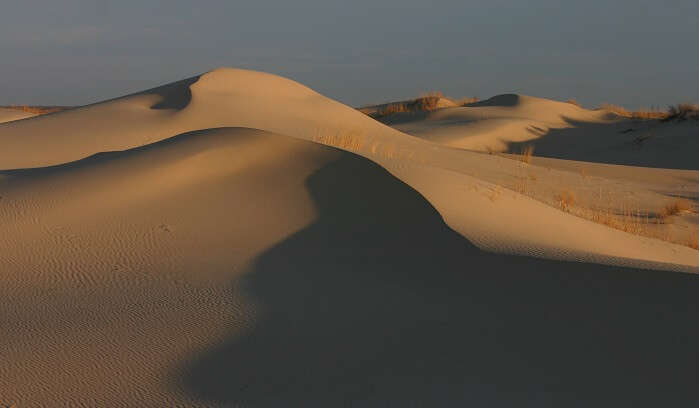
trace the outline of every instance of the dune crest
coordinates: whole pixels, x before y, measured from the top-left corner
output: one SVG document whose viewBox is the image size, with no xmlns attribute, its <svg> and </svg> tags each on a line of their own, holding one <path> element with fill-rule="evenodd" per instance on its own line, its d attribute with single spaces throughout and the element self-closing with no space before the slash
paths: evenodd
<svg viewBox="0 0 699 408">
<path fill-rule="evenodd" d="M 564 188 L 574 190 L 581 204 L 598 192 L 621 192 L 656 205 L 670 195 L 699 196 L 699 172 L 624 168 L 599 164 L 583 175 L 584 163 L 534 158 L 527 162 L 513 157 L 467 150 L 409 135 L 288 79 L 266 73 L 224 68 L 174 83 L 92 105 L 0 125 L 0 318 L 0 405 L 196 406 L 279 405 L 336 406 L 351 400 L 379 406 L 400 402 L 437 406 L 447 403 L 508 405 L 508 396 L 472 381 L 541 388 L 551 372 L 567 387 L 577 387 L 584 376 L 602 399 L 617 400 L 641 386 L 690 401 L 695 395 L 695 345 L 658 332 L 648 334 L 645 320 L 657 315 L 664 333 L 695 337 L 696 276 L 677 272 L 699 273 L 699 251 L 687 246 L 619 231 L 577 216 L 551 200 Z M 475 107 L 446 107 L 429 114 L 424 121 L 474 121 L 482 113 L 494 120 L 560 124 L 570 117 L 606 123 L 601 113 L 530 97 L 505 95 Z M 638 361 L 631 345 L 671 349 L 678 361 L 670 371 L 666 361 L 649 359 L 642 374 L 626 365 L 600 373 L 598 367 L 613 349 L 624 361 Z M 570 361 L 550 352 L 563 344 L 606 352 L 575 354 Z M 672 224 L 683 231 L 695 224 L 695 211 L 675 213 Z M 510 340 L 535 328 L 539 335 L 523 352 Z M 574 392 L 551 396 L 561 406 L 576 404 Z M 535 297 L 536 313 L 525 315 L 519 306 Z M 493 362 L 512 367 L 511 373 L 493 369 Z M 592 292 L 599 301 L 594 308 L 584 302 Z M 608 209 L 619 209 L 615 195 Z M 543 371 L 530 370 L 534 360 Z"/>
</svg>

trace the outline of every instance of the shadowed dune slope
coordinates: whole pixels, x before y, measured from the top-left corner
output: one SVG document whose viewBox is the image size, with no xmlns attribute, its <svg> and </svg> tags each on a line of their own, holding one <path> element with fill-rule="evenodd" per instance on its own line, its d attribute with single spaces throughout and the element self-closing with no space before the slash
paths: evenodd
<svg viewBox="0 0 699 408">
<path fill-rule="evenodd" d="M 695 276 L 678 274 L 666 281 L 654 271 L 488 254 L 469 244 L 442 223 L 439 214 L 411 188 L 369 162 L 350 156 L 329 164 L 308 179 L 307 185 L 319 212 L 317 221 L 261 254 L 241 283 L 264 307 L 265 313 L 249 336 L 234 336 L 183 366 L 183 385 L 211 403 L 264 406 L 443 406 L 466 405 L 539 407 L 544 406 L 585 406 L 616 407 L 621 400 L 635 406 L 651 406 L 664 401 L 688 408 L 697 398 L 695 361 L 697 353 L 685 339 L 697 338 L 699 332 L 689 323 L 699 304 L 695 297 L 699 282 Z"/>
<path fill-rule="evenodd" d="M 651 269 L 663 264 L 670 270 L 695 271 L 699 266 L 699 256 L 694 250 L 665 242 L 644 239 L 589 223 L 545 205 L 533 205 L 528 201 L 502 200 L 497 204 L 482 200 L 484 195 L 465 193 L 466 188 L 480 188 L 474 184 L 485 181 L 484 190 L 497 189 L 503 178 L 514 179 L 520 171 L 511 160 L 479 154 L 423 140 L 384 125 L 349 107 L 325 97 L 298 83 L 275 75 L 245 70 L 221 68 L 202 75 L 139 93 L 88 106 L 30 119 L 0 125 L 0 168 L 8 171 L 55 166 L 77 161 L 96 154 L 145 146 L 182 134 L 214 128 L 235 127 L 250 128 L 330 145 L 354 152 L 380 164 L 390 172 L 417 189 L 436 206 L 449 225 L 481 248 L 503 252 L 589 261 L 641 265 L 646 261 Z M 490 106 L 439 110 L 438 115 L 472 115 L 468 109 L 493 110 L 493 115 L 526 117 L 536 112 L 538 120 L 562 120 L 559 111 L 564 108 L 580 117 L 600 115 L 569 104 L 518 95 L 515 107 Z M 548 220 L 548 228 L 531 230 L 529 221 L 538 218 Z M 135 193 L 124 189 L 123 196 L 139 195 L 150 190 L 144 182 Z M 503 228 L 502 219 L 512 220 L 513 228 Z M 548 183 L 559 176 L 554 173 L 545 174 Z M 144 169 L 143 181 L 155 173 Z M 539 109 L 551 105 L 560 110 Z M 66 190 L 81 188 L 76 184 Z M 195 176 L 182 174 L 187 180 Z M 523 217 L 526 222 L 513 222 Z"/>
<path fill-rule="evenodd" d="M 605 110 L 588 110 L 572 104 L 517 94 L 504 94 L 463 107 L 442 109 L 432 113 L 412 114 L 396 114 L 383 121 L 397 129 L 412 135 L 444 145 L 471 150 L 517 153 L 530 144 L 535 147 L 535 154 L 546 157 L 583 161 L 651 167 L 699 170 L 695 153 L 699 147 L 699 139 L 695 136 L 699 129 L 699 122 L 693 121 L 662 123 L 656 120 L 639 120 L 623 118 Z"/>
<path fill-rule="evenodd" d="M 253 129 L 208 129 L 181 135 L 145 147 L 100 155 L 54 167 L 0 172 L 0 224 L 4 230 L 0 237 L 0 314 L 4 335 L 0 337 L 0 404 L 23 406 L 82 405 L 105 406 L 288 406 L 486 405 L 618 407 L 621 400 L 635 406 L 693 406 L 697 399 L 696 347 L 699 280 L 696 275 L 484 253 L 446 226 L 440 215 L 420 194 L 370 160 L 329 147 Z"/>
</svg>

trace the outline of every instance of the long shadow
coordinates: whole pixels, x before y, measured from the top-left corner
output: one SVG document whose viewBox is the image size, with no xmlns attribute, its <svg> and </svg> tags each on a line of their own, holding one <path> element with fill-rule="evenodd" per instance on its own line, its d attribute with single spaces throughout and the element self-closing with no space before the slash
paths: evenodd
<svg viewBox="0 0 699 408">
<path fill-rule="evenodd" d="M 592 162 L 649 167 L 695 170 L 699 170 L 699 163 L 694 155 L 685 153 L 696 151 L 699 145 L 694 134 L 698 128 L 670 137 L 660 137 L 669 127 L 678 126 L 678 123 L 663 123 L 656 121 L 640 121 L 627 120 L 611 123 L 597 123 L 583 122 L 563 117 L 570 127 L 549 129 L 546 133 L 537 128 L 528 129 L 537 139 L 521 142 L 512 142 L 508 147 L 508 153 L 520 153 L 525 146 L 532 144 L 535 148 L 534 154 L 538 156 Z"/>
<path fill-rule="evenodd" d="M 613 407 L 696 407 L 699 400 L 699 277 L 694 275 L 565 262 L 484 253 L 447 227 L 434 209 L 419 194 L 375 164 L 347 154 L 310 177 L 307 184 L 320 213 L 318 221 L 260 255 L 242 285 L 260 304 L 260 319 L 249 334 L 234 338 L 190 363 L 178 376 L 191 394 L 206 401 L 243 406 L 364 406 Z"/>
</svg>

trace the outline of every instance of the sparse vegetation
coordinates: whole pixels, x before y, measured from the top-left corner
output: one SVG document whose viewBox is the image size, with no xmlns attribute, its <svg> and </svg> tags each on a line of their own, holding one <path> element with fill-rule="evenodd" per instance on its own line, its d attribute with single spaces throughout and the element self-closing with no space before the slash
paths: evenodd
<svg viewBox="0 0 699 408">
<path fill-rule="evenodd" d="M 686 199 L 680 198 L 667 203 L 661 210 L 659 213 L 664 218 L 676 215 L 683 211 L 687 211 L 691 209 L 691 202 Z"/>
<path fill-rule="evenodd" d="M 675 119 L 680 120 L 692 119 L 699 120 L 699 104 L 682 103 L 684 104 L 681 104 L 670 106 L 665 120 L 671 120 Z"/>
<path fill-rule="evenodd" d="M 427 93 L 415 99 L 407 101 L 388 103 L 384 105 L 358 108 L 359 111 L 376 119 L 383 118 L 398 113 L 430 112 L 438 109 L 440 100 L 445 96 L 440 92 L 436 91 Z M 467 106 L 480 100 L 476 97 L 464 98 L 454 102 L 456 106 Z"/>
<path fill-rule="evenodd" d="M 370 115 L 375 118 L 379 118 L 403 112 L 427 112 L 436 110 L 440 100 L 443 96 L 441 92 L 431 92 L 413 100 L 405 102 L 398 102 L 386 104 L 383 108 L 374 112 Z"/>
<path fill-rule="evenodd" d="M 530 163 L 534 150 L 534 146 L 532 145 L 527 145 L 521 149 L 520 155 L 518 157 L 519 160 L 525 163 Z"/>
<path fill-rule="evenodd" d="M 582 107 L 581 105 L 576 99 L 572 98 L 566 101 L 566 102 L 570 104 L 574 105 L 578 107 Z"/>
<path fill-rule="evenodd" d="M 2 108 L 18 110 L 25 112 L 39 115 L 57 112 L 69 109 L 68 107 L 60 106 L 39 106 L 17 105 L 11 105 L 7 106 L 2 106 Z"/>
<path fill-rule="evenodd" d="M 556 194 L 555 199 L 559 206 L 562 210 L 568 212 L 570 208 L 576 201 L 576 197 L 574 193 L 570 191 L 564 191 Z"/>
<path fill-rule="evenodd" d="M 606 110 L 616 114 L 620 116 L 629 118 L 642 120 L 643 119 L 666 119 L 669 113 L 658 110 L 642 110 L 630 111 L 621 106 L 617 105 L 609 104 L 605 103 L 600 106 L 600 109 Z"/>
<path fill-rule="evenodd" d="M 319 129 L 312 138 L 313 141 L 319 143 L 340 148 L 349 151 L 357 152 L 363 147 L 363 139 L 361 136 L 361 132 L 349 132 L 345 133 L 337 131 L 336 132 L 328 131 L 324 131 Z"/>
<path fill-rule="evenodd" d="M 699 104 L 683 103 L 670 106 L 667 111 L 663 111 L 655 109 L 630 111 L 619 105 L 605 104 L 600 105 L 600 109 L 609 111 L 623 117 L 642 120 L 651 119 L 655 119 L 664 121 L 694 119 L 699 120 Z"/>
</svg>

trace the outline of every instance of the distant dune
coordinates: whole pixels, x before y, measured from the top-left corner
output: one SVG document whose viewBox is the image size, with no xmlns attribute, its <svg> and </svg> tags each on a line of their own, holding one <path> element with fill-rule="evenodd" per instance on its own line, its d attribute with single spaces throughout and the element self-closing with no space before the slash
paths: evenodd
<svg viewBox="0 0 699 408">
<path fill-rule="evenodd" d="M 378 121 L 291 80 L 260 72 L 223 68 L 168 85 L 100 103 L 22 120 L 0 109 L 0 179 L 0 389 L 0 405 L 35 406 L 570 406 L 580 405 L 691 406 L 699 399 L 696 373 L 699 300 L 699 252 L 692 243 L 699 231 L 699 173 L 696 162 L 696 122 L 666 123 L 632 120 L 566 103 L 521 95 L 502 95 L 463 107 L 444 103 L 426 112 L 398 112 Z M 689 204 L 671 215 L 661 211 L 678 198 Z M 533 144 L 533 158 L 519 153 Z"/>
<path fill-rule="evenodd" d="M 35 116 L 35 114 L 28 112 L 16 109 L 6 108 L 0 107 L 0 123 L 2 123 L 16 120 L 23 119 Z"/>
</svg>

